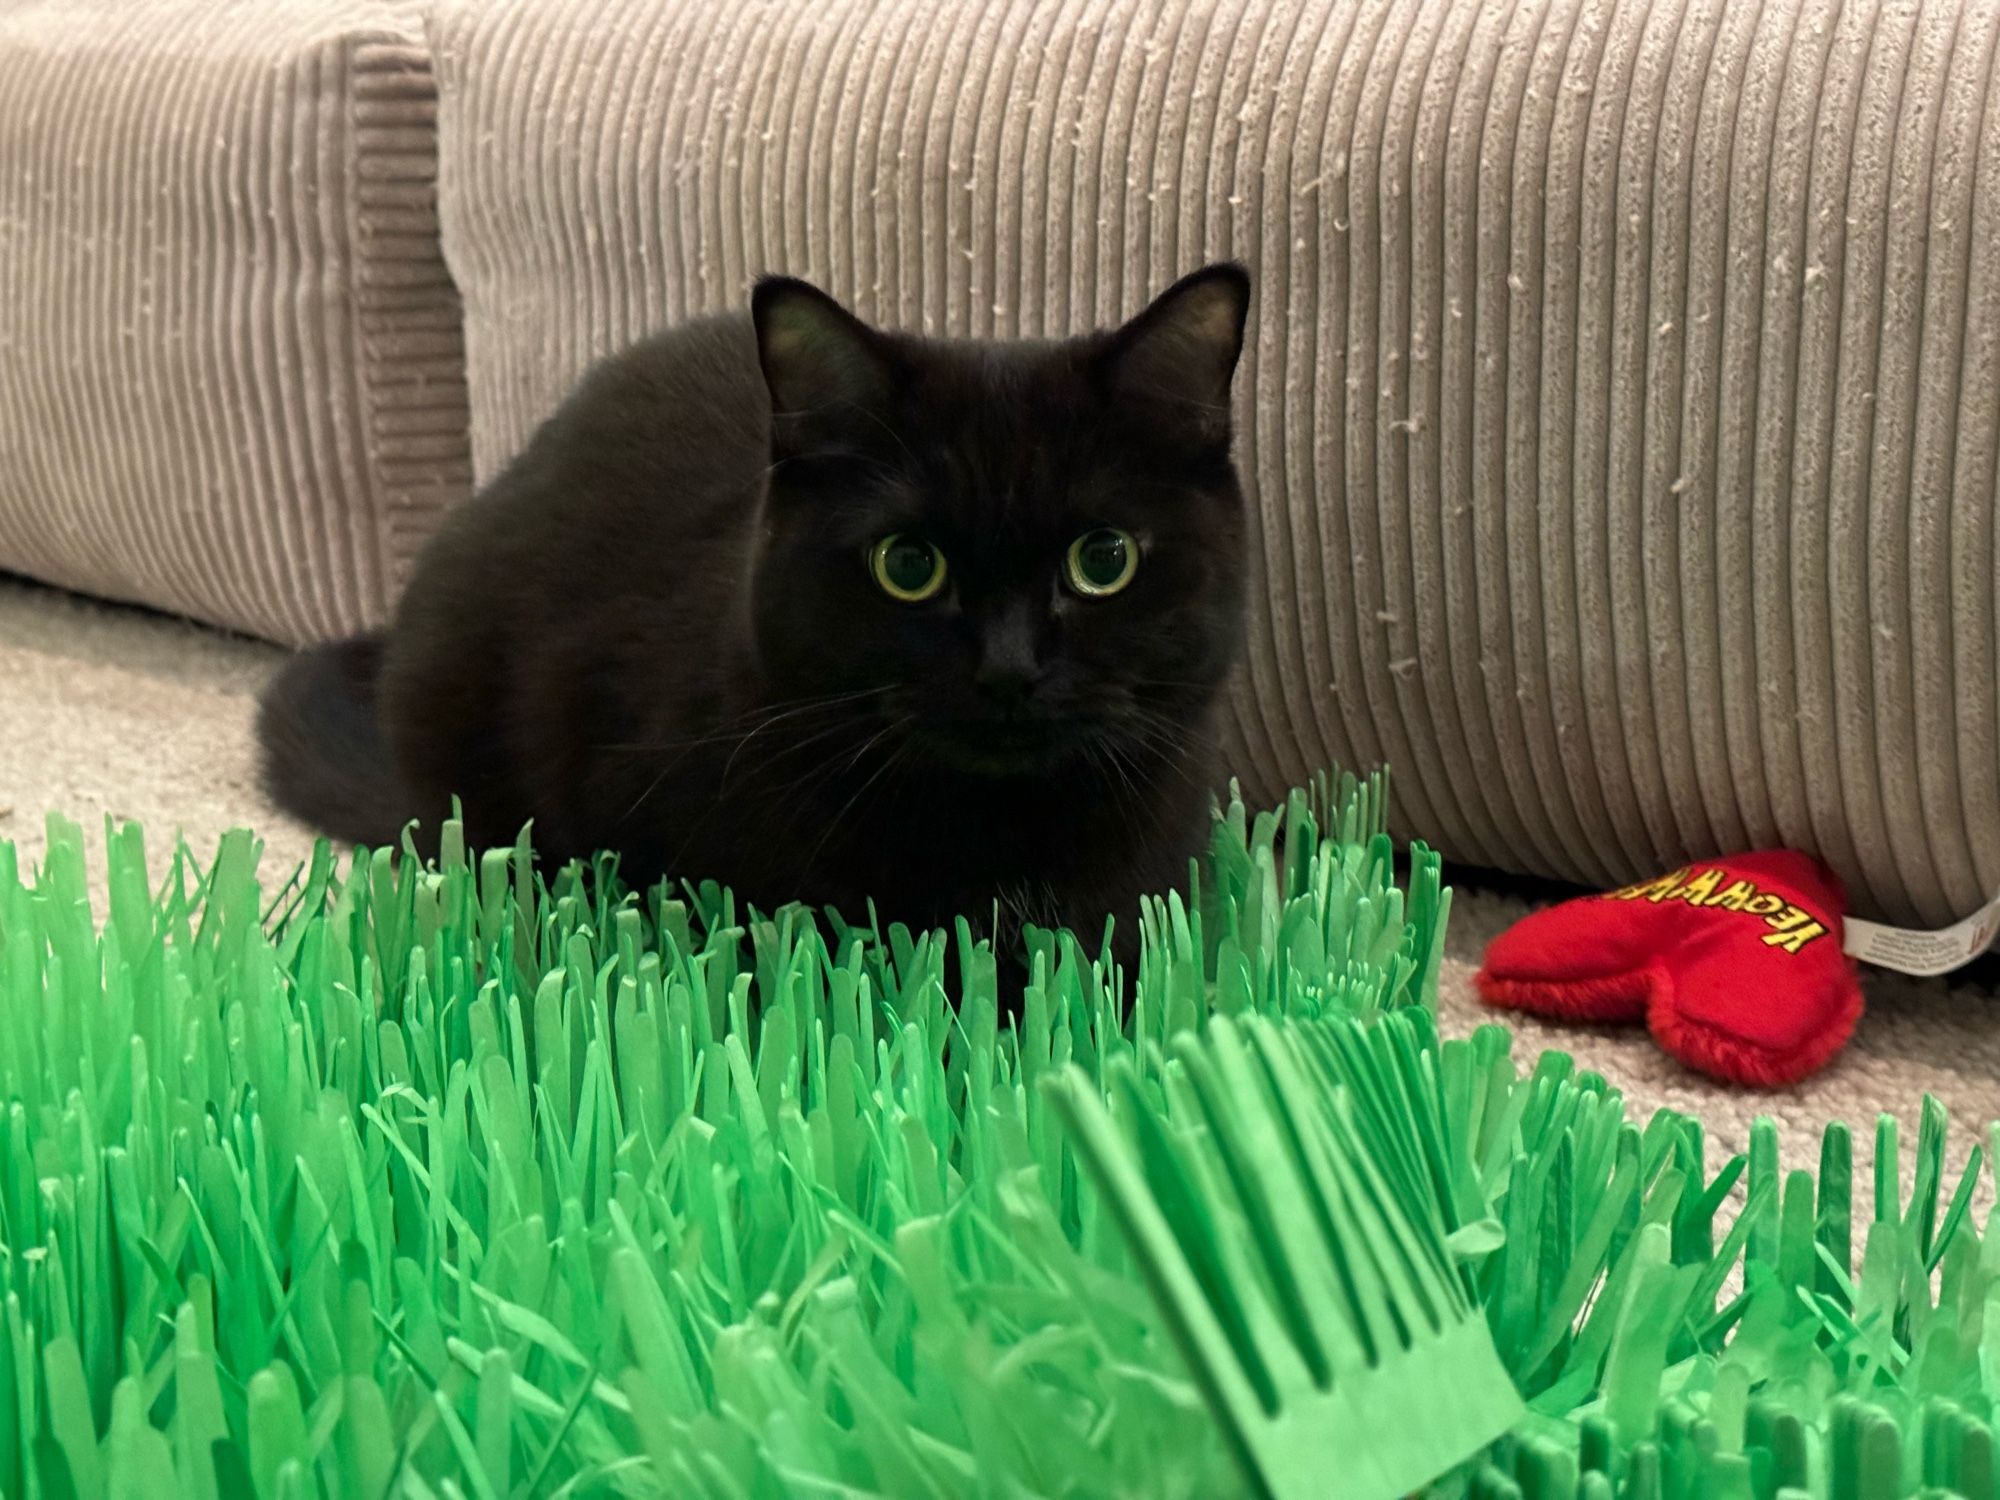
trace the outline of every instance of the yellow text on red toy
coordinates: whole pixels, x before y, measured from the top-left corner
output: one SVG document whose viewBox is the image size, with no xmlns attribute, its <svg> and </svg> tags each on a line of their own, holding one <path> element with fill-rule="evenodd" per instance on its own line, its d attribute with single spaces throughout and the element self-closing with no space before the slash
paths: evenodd
<svg viewBox="0 0 2000 1500">
<path fill-rule="evenodd" d="M 1608 892 L 1605 899 L 1627 901 L 1643 899 L 1656 904 L 1679 900 L 1698 908 L 1727 910 L 1761 918 L 1771 930 L 1760 939 L 1766 945 L 1794 954 L 1829 932 L 1824 923 L 1777 892 L 1763 890 L 1749 880 L 1731 877 L 1727 870 L 1717 867 L 1690 866 L 1655 879 Z"/>
</svg>

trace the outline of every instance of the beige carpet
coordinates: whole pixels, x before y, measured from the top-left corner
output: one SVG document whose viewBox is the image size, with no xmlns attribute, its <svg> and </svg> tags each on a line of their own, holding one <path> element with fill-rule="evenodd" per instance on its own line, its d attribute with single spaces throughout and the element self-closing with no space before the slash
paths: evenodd
<svg viewBox="0 0 2000 1500">
<path fill-rule="evenodd" d="M 310 851 L 311 835 L 269 806 L 257 786 L 251 728 L 255 692 L 278 658 L 275 649 L 176 621 L 0 580 L 0 838 L 15 840 L 28 861 L 40 855 L 45 813 L 57 809 L 82 822 L 98 849 L 105 815 L 142 820 L 160 846 L 175 827 L 205 853 L 225 829 L 249 823 L 264 836 L 270 868 L 287 870 Z M 1871 978 L 1868 1013 L 1845 1057 L 1801 1089 L 1762 1094 L 1727 1089 L 1690 1074 L 1659 1054 L 1643 1034 L 1521 1026 L 1521 1054 L 1559 1046 L 1624 1089 L 1642 1115 L 1663 1104 L 1695 1113 L 1708 1123 L 1717 1149 L 1740 1150 L 1757 1114 L 1780 1120 L 1785 1158 L 1804 1165 L 1815 1158 L 1820 1126 L 1837 1117 L 1869 1130 L 1878 1111 L 1891 1110 L 1905 1120 L 1904 1141 L 1913 1140 L 1916 1104 L 1926 1090 L 1944 1100 L 1958 1125 L 1958 1156 L 1971 1144 L 1971 1128 L 2000 1117 L 2000 995 L 1995 995 L 1995 959 L 1989 958 L 1961 983 Z M 1468 980 L 1484 941 L 1528 908 L 1522 896 L 1501 888 L 1460 886 L 1440 1007 L 1447 1033 L 1463 1033 L 1483 1021 Z"/>
</svg>

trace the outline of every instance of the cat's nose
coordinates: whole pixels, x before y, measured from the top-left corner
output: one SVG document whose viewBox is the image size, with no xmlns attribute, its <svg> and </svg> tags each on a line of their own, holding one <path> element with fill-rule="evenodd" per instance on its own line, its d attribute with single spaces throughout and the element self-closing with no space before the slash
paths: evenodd
<svg viewBox="0 0 2000 1500">
<path fill-rule="evenodd" d="M 975 680 L 980 688 L 994 698 L 1014 703 L 1028 695 L 1042 675 L 1033 621 L 1022 611 L 1009 611 L 987 623 L 980 636 L 980 655 Z"/>
</svg>

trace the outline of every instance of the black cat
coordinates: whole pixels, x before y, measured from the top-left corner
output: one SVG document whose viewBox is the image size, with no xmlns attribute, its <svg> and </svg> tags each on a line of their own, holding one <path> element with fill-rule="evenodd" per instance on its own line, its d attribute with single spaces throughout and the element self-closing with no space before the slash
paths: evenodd
<svg viewBox="0 0 2000 1500">
<path fill-rule="evenodd" d="M 296 657 L 266 690 L 259 726 L 271 794 L 287 809 L 335 835 L 380 846 L 416 817 L 434 822 L 457 793 L 475 844 L 510 843 L 527 820 L 544 861 L 616 850 L 628 878 L 715 877 L 764 910 L 794 898 L 923 926 L 961 915 L 1072 926 L 1093 942 L 1110 914 L 1129 939 L 1140 893 L 1180 884 L 1205 840 L 1216 785 L 1218 696 L 1241 651 L 1246 549 L 1243 504 L 1230 454 L 1229 390 L 1247 318 L 1248 275 L 1226 263 L 1187 276 L 1121 329 L 1058 342 L 939 342 L 871 329 L 807 283 L 773 277 L 757 285 L 750 313 L 697 321 L 641 343 L 595 368 L 507 471 L 453 516 L 427 550 L 388 633 L 323 646 Z"/>
</svg>

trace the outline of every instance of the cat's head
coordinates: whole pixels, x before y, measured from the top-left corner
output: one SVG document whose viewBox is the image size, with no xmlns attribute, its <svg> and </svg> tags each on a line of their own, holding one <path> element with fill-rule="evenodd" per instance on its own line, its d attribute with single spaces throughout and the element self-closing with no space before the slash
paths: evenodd
<svg viewBox="0 0 2000 1500">
<path fill-rule="evenodd" d="M 1241 652 L 1246 543 L 1242 496 L 1231 458 L 1230 385 L 1242 345 L 1249 295 L 1246 271 L 1225 263 L 1186 276 L 1122 328 L 1059 342 L 937 342 L 872 329 L 809 284 L 782 278 L 760 282 L 752 306 L 761 362 L 771 396 L 773 457 L 753 587 L 759 661 L 779 698 L 800 702 L 840 698 L 915 758 L 977 774 L 1042 775 L 1066 763 L 1150 762 L 1197 730 Z"/>
</svg>

